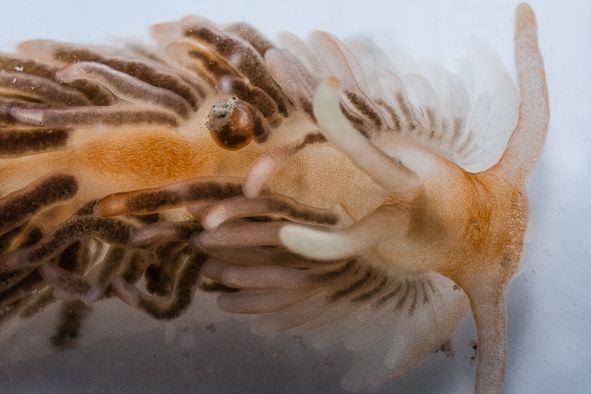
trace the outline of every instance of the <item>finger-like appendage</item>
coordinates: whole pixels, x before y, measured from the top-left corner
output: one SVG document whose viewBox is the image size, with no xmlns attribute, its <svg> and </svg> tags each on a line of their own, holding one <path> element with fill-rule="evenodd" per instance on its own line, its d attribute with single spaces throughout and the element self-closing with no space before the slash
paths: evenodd
<svg viewBox="0 0 591 394">
<path fill-rule="evenodd" d="M 244 195 L 250 198 L 253 198 L 257 196 L 263 188 L 266 182 L 272 178 L 287 162 L 295 152 L 293 147 L 289 146 L 278 150 L 267 153 L 258 158 L 250 167 L 246 176 L 243 188 Z"/>
<path fill-rule="evenodd" d="M 497 165 L 493 169 L 512 179 L 524 181 L 533 169 L 541 153 L 547 132 L 549 119 L 549 103 L 545 73 L 543 60 L 538 44 L 537 25 L 535 16 L 531 7 L 524 3 L 518 6 L 516 13 L 515 44 L 515 56 L 520 94 L 518 122 L 510 138 L 505 152 Z"/>
<path fill-rule="evenodd" d="M 72 106 L 90 105 L 91 103 L 85 95 L 78 91 L 44 78 L 19 72 L 10 72 L 0 71 L 0 88 L 8 90 L 18 94 L 31 97 L 49 105 Z"/>
<path fill-rule="evenodd" d="M 322 82 L 316 93 L 314 101 L 314 113 L 323 132 L 328 141 L 350 158 L 357 166 L 388 192 L 403 194 L 413 194 L 421 183 L 419 177 L 399 160 L 390 157 L 374 146 L 354 128 L 341 111 L 339 104 L 340 100 L 340 90 L 338 80 L 330 79 Z"/>
<path fill-rule="evenodd" d="M 130 256 L 126 256 L 126 252 L 125 248 L 119 247 L 111 247 L 98 268 L 89 288 L 84 297 L 84 301 L 89 304 L 92 304 L 101 298 L 109 286 L 112 279 L 117 273 L 121 266 L 125 265 L 127 259 L 131 258 Z"/>
<path fill-rule="evenodd" d="M 0 199 L 0 235 L 24 223 L 39 211 L 48 207 L 54 204 L 68 200 L 74 197 L 78 190 L 78 182 L 74 176 L 62 174 L 54 174 L 45 177 L 30 184 L 22 189 L 12 193 Z"/>
<path fill-rule="evenodd" d="M 459 277 L 457 283 L 466 293 L 470 301 L 470 306 L 475 321 L 478 340 L 478 351 L 476 371 L 476 393 L 501 393 L 503 386 L 507 352 L 506 327 L 506 314 L 503 295 L 508 278 L 503 278 L 505 273 L 501 273 L 493 271 L 478 272 L 477 277 L 466 275 Z"/>
<path fill-rule="evenodd" d="M 506 361 L 506 351 L 507 353 L 505 310 L 504 304 L 502 300 L 499 302 L 490 302 L 471 301 L 472 308 L 475 318 L 477 328 L 478 340 L 478 354 L 476 374 L 476 393 L 501 393 L 503 384 Z"/>
<path fill-rule="evenodd" d="M 207 254 L 213 258 L 230 264 L 254 266 L 259 265 L 279 265 L 287 267 L 302 268 L 315 267 L 319 266 L 323 267 L 332 265 L 332 262 L 323 264 L 315 261 L 305 259 L 282 248 L 270 248 L 263 246 L 254 246 L 256 247 L 234 248 L 226 248 L 208 249 Z"/>
<path fill-rule="evenodd" d="M 312 102 L 315 90 L 318 83 L 317 77 L 312 75 L 294 54 L 288 50 L 282 49 L 273 49 L 266 52 L 265 59 L 268 68 L 275 81 L 279 84 L 292 103 L 302 109 L 314 123 L 316 121 L 313 113 Z"/>
<path fill-rule="evenodd" d="M 204 271 L 210 278 L 219 282 L 228 287 L 243 290 L 263 290 L 280 289 L 313 288 L 330 285 L 342 279 L 345 274 L 361 270 L 352 262 L 336 262 L 327 266 L 320 266 L 309 269 L 305 269 L 274 265 L 235 265 L 211 260 Z"/>
<path fill-rule="evenodd" d="M 293 252 L 308 258 L 319 260 L 337 260 L 355 256 L 367 250 L 387 238 L 402 237 L 406 234 L 410 218 L 408 213 L 393 207 L 384 206 L 371 213 L 350 227 L 339 231 L 322 230 L 294 224 L 286 224 L 279 230 L 279 237 L 283 245 Z"/>
<path fill-rule="evenodd" d="M 18 283 L 26 277 L 31 273 L 31 269 L 24 270 L 13 272 L 8 272 L 0 274 L 0 294 L 18 285 Z"/>
<path fill-rule="evenodd" d="M 271 335 L 300 326 L 324 313 L 329 305 L 325 294 L 320 292 L 306 299 L 305 302 L 299 303 L 271 314 L 263 315 L 255 320 L 251 324 L 251 329 L 255 334 L 262 335 Z"/>
<path fill-rule="evenodd" d="M 162 187 L 135 191 L 112 194 L 98 201 L 94 209 L 94 213 L 100 216 L 106 217 L 124 214 L 146 214 L 168 209 L 175 208 L 203 201 L 214 201 L 235 196 L 241 194 L 241 178 L 221 177 L 204 177 L 171 184 Z"/>
<path fill-rule="evenodd" d="M 230 25 L 225 28 L 226 31 L 237 35 L 248 42 L 261 56 L 265 55 L 266 51 L 274 47 L 274 45 L 263 35 L 256 29 L 252 26 L 248 24 L 238 22 L 240 23 L 234 23 Z"/>
<path fill-rule="evenodd" d="M 149 315 L 157 319 L 171 320 L 176 318 L 186 311 L 192 301 L 197 282 L 201 268 L 205 260 L 205 256 L 196 253 L 189 257 L 178 274 L 176 280 L 172 296 L 167 299 L 144 294 L 136 287 L 130 284 L 120 277 L 113 278 L 112 287 L 116 295 L 122 300 L 128 304 L 146 312 Z"/>
<path fill-rule="evenodd" d="M 53 264 L 43 264 L 39 267 L 39 271 L 43 280 L 51 286 L 52 290 L 53 296 L 59 299 L 64 300 L 81 299 L 86 296 L 91 287 L 90 282 L 82 275 L 67 271 Z"/>
<path fill-rule="evenodd" d="M 219 248 L 240 248 L 262 246 L 275 246 L 279 245 L 279 235 L 280 229 L 286 224 L 282 222 L 264 222 L 262 223 L 256 222 L 234 223 L 221 226 L 214 230 L 202 232 L 193 236 L 191 241 L 193 245 L 199 249 L 205 250 Z"/>
<path fill-rule="evenodd" d="M 0 159 L 7 158 L 20 157 L 55 150 L 66 147 L 70 136 L 70 129 L 25 127 L 15 127 L 8 129 L 2 129 L 0 132 Z M 0 100 L 0 108 L 3 104 Z"/>
<path fill-rule="evenodd" d="M 218 84 L 218 88 L 221 93 L 228 95 L 232 95 L 249 104 L 263 115 L 267 119 L 271 122 L 277 114 L 278 110 L 276 105 L 272 98 L 265 93 L 262 89 L 253 86 L 241 79 L 227 77 L 229 78 L 222 78 Z"/>
<path fill-rule="evenodd" d="M 226 268 L 231 266 L 227 263 L 215 260 L 210 258 L 203 264 L 201 272 L 203 276 L 220 283 L 223 281 L 223 272 Z"/>
<path fill-rule="evenodd" d="M 193 203 L 186 207 L 187 212 L 197 221 L 200 222 L 203 216 L 207 211 L 208 208 L 212 205 L 212 201 L 201 201 L 203 202 Z"/>
<path fill-rule="evenodd" d="M 187 221 L 183 222 L 159 222 L 146 225 L 141 227 L 133 233 L 130 239 L 130 244 L 134 246 L 144 246 L 156 243 L 160 243 L 174 241 L 180 241 L 189 239 L 192 234 L 203 229 L 201 225 L 195 221 Z"/>
<path fill-rule="evenodd" d="M 109 243 L 122 245 L 127 244 L 134 227 L 130 224 L 116 219 L 104 219 L 91 216 L 78 216 L 67 221 L 58 227 L 51 233 L 33 245 L 15 250 L 0 257 L 0 272 L 10 271 L 14 271 L 37 266 L 56 256 L 70 245 L 79 240 L 92 237 L 97 238 Z"/>
<path fill-rule="evenodd" d="M 317 289 L 301 288 L 296 289 L 282 290 L 246 291 L 241 291 L 238 293 L 228 293 L 222 294 L 218 297 L 217 302 L 219 307 L 226 312 L 244 314 L 259 314 L 276 312 L 301 302 L 315 294 L 314 290 L 318 291 Z"/>
<path fill-rule="evenodd" d="M 273 266 L 238 266 L 213 260 L 209 260 L 202 270 L 203 276 L 227 288 L 240 290 L 237 292 L 227 293 L 218 297 L 218 304 L 220 308 L 228 312 L 247 314 L 259 314 L 276 312 L 294 305 L 322 292 L 328 302 L 335 299 L 349 299 L 360 291 L 361 286 L 356 285 L 363 276 L 359 266 L 352 262 L 344 262 L 303 270 L 299 268 L 289 268 Z"/>
<path fill-rule="evenodd" d="M 137 287 L 132 284 L 128 283 L 124 278 L 120 277 L 115 277 L 112 281 L 111 285 L 114 292 L 117 297 L 124 302 L 130 306 L 137 307 L 139 303 L 140 297 L 140 291 Z"/>
<path fill-rule="evenodd" d="M 229 287 L 243 289 L 262 289 L 285 288 L 299 288 L 305 286 L 309 286 L 312 282 L 307 271 L 278 266 L 257 266 L 253 267 L 235 266 L 231 266 L 224 269 L 222 278 L 223 284 Z"/>
<path fill-rule="evenodd" d="M 237 37 L 232 37 L 214 29 L 206 26 L 195 26 L 184 30 L 185 36 L 198 42 L 202 45 L 207 47 L 221 57 L 228 60 L 235 69 L 247 78 L 251 84 L 258 87 L 267 93 L 276 103 L 281 114 L 285 116 L 289 116 L 289 101 L 285 96 L 278 85 L 268 72 L 263 59 L 249 43 Z"/>
<path fill-rule="evenodd" d="M 60 109 L 49 108 L 47 109 L 31 109 L 14 107 L 10 109 L 10 113 L 13 117 L 26 124 L 30 125 L 61 128 L 85 126 L 90 126 L 100 124 L 115 127 L 123 126 L 133 124 L 153 125 L 173 127 L 178 127 L 180 123 L 177 116 L 166 111 L 156 110 L 149 107 L 139 107 L 136 105 L 115 105 L 111 106 L 97 107 L 90 106 Z"/>
<path fill-rule="evenodd" d="M 260 193 L 264 186 L 288 161 L 294 155 L 310 144 L 323 143 L 327 141 L 322 134 L 310 133 L 302 140 L 273 151 L 267 153 L 258 158 L 250 167 L 244 180 L 243 191 L 245 195 L 250 198 L 256 197 Z"/>
<path fill-rule="evenodd" d="M 92 308 L 79 300 L 72 300 L 64 302 L 60 306 L 60 313 L 59 322 L 55 330 L 54 335 L 50 338 L 50 342 L 53 347 L 59 350 L 66 350 L 76 348 L 78 344 L 84 324 L 89 315 L 92 311 Z"/>
<path fill-rule="evenodd" d="M 228 199 L 214 205 L 208 209 L 202 219 L 202 224 L 205 229 L 210 230 L 214 229 L 225 222 L 242 218 L 261 216 L 270 216 L 284 218 L 294 222 L 324 225 L 335 225 L 340 222 L 340 218 L 338 214 L 332 210 L 312 207 L 300 203 L 295 200 L 285 196 L 277 195 L 266 195 L 251 199 L 243 196 L 239 196 Z"/>
<path fill-rule="evenodd" d="M 94 82 L 106 87 L 117 96 L 127 101 L 137 103 L 151 105 L 155 105 L 174 112 L 183 118 L 187 118 L 193 111 L 190 103 L 180 96 L 168 90 L 154 86 L 133 77 L 126 73 L 111 68 L 103 64 L 92 62 L 77 62 L 61 70 L 56 73 L 56 78 L 64 82 L 72 82 L 78 80 L 86 80 Z"/>
<path fill-rule="evenodd" d="M 31 286 L 41 281 L 41 278 L 34 268 L 24 270 L 0 273 L 0 308 L 5 307 L 12 301 L 15 294 L 20 294 L 24 296 L 27 292 L 27 288 L 31 290 Z M 0 253 L 4 253 L 8 249 L 12 247 L 19 248 L 26 247 L 32 245 L 43 237 L 43 234 L 38 227 L 32 227 L 26 228 L 27 225 L 13 229 L 0 237 Z"/>
<path fill-rule="evenodd" d="M 168 296 L 172 293 L 175 280 L 187 257 L 190 253 L 190 248 L 183 242 L 166 242 L 158 246 L 153 253 L 153 258 L 149 259 L 150 264 L 145 271 L 144 276 L 146 282 L 145 287 L 149 293 L 161 296 Z"/>
<path fill-rule="evenodd" d="M 105 50 L 46 40 L 32 40 L 18 44 L 18 51 L 29 57 L 39 58 L 52 63 L 56 62 L 62 65 L 80 62 L 95 62 L 103 64 L 113 69 L 127 74 L 132 77 L 156 87 L 168 90 L 184 98 L 196 110 L 202 101 L 203 93 L 192 78 L 184 76 L 178 69 L 174 69 L 162 63 L 145 58 L 118 56 L 114 56 Z"/>
</svg>

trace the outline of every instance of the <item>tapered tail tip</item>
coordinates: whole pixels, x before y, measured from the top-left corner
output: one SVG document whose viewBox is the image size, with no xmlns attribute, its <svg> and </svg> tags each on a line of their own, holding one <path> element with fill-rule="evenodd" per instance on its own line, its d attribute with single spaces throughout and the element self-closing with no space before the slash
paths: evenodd
<svg viewBox="0 0 591 394">
<path fill-rule="evenodd" d="M 537 28 L 536 18 L 533 10 L 531 6 L 527 3 L 522 3 L 517 6 L 516 12 L 516 33 L 525 30 L 532 29 L 536 30 Z"/>
</svg>

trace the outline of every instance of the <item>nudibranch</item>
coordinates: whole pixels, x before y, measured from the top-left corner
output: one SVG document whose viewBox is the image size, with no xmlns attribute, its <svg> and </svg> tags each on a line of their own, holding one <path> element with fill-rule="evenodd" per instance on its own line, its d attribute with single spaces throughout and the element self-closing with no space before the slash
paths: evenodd
<svg viewBox="0 0 591 394">
<path fill-rule="evenodd" d="M 249 316 L 253 332 L 263 335 L 286 331 L 303 335 L 319 347 L 342 341 L 355 355 L 354 367 L 341 381 L 344 388 L 357 391 L 375 390 L 413 368 L 446 342 L 470 310 L 475 318 L 478 340 L 476 392 L 499 392 L 502 388 L 506 356 L 504 291 L 519 263 L 528 218 L 526 184 L 542 149 L 548 125 L 549 109 L 543 62 L 538 46 L 536 21 L 532 9 L 524 3 L 516 11 L 515 52 L 519 89 L 492 56 L 487 61 L 493 78 L 483 91 L 470 92 L 462 76 L 438 67 L 408 72 L 368 40 L 357 38 L 342 41 L 329 33 L 315 32 L 305 42 L 292 34 L 282 34 L 279 47 L 248 25 L 240 23 L 221 27 L 196 16 L 152 27 L 155 46 L 98 47 L 40 40 L 21 42 L 15 54 L 0 54 L 0 322 L 5 326 L 42 312 L 57 301 L 71 311 L 50 341 L 59 349 L 74 345 L 77 330 L 93 304 L 109 299 L 124 303 L 156 319 L 174 320 L 205 291 L 218 293 L 217 304 L 222 311 Z"/>
</svg>

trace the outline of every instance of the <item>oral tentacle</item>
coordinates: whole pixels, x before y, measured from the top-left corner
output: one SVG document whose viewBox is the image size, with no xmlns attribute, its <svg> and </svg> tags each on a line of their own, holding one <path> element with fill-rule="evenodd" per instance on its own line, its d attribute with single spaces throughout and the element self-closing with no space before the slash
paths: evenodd
<svg viewBox="0 0 591 394">
<path fill-rule="evenodd" d="M 350 227 L 339 231 L 321 230 L 293 224 L 286 224 L 280 229 L 279 236 L 282 244 L 291 251 L 305 257 L 321 261 L 342 259 L 356 256 L 366 251 L 388 237 L 404 237 L 406 233 L 410 219 L 408 213 L 395 208 L 386 206 L 378 209 L 360 220 Z"/>
<path fill-rule="evenodd" d="M 329 142 L 342 152 L 379 185 L 387 191 L 404 195 L 412 195 L 421 183 L 419 177 L 399 160 L 390 157 L 374 146 L 353 127 L 343 114 L 339 106 L 340 95 L 338 82 L 332 79 L 322 82 L 317 91 L 314 101 L 314 112 L 323 133 Z"/>
</svg>

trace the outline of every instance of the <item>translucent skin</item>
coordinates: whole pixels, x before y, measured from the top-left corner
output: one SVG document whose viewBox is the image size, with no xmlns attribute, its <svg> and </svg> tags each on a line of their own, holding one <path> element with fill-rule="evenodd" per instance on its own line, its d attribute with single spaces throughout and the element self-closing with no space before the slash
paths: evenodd
<svg viewBox="0 0 591 394">
<path fill-rule="evenodd" d="M 170 269 L 175 279 L 164 284 L 182 291 L 189 278 L 238 291 L 219 296 L 220 309 L 254 316 L 253 331 L 265 334 L 286 330 L 311 331 L 322 344 L 341 339 L 353 350 L 372 349 L 373 342 L 356 333 L 366 319 L 375 331 L 385 323 L 379 319 L 394 309 L 395 318 L 421 327 L 394 341 L 399 348 L 384 355 L 375 371 L 373 364 L 343 380 L 345 388 L 372 391 L 415 366 L 447 340 L 470 306 L 475 318 L 478 336 L 477 392 L 501 392 L 506 358 L 504 291 L 519 262 L 527 220 L 526 183 L 544 144 L 549 113 L 543 62 L 537 46 L 537 28 L 532 9 L 523 3 L 516 11 L 515 54 L 520 89 L 518 122 L 498 163 L 482 172 L 469 172 L 434 148 L 410 137 L 379 134 L 380 118 L 369 108 L 375 98 L 363 102 L 364 89 L 354 90 L 347 74 L 355 72 L 352 60 L 345 59 L 338 79 L 298 68 L 294 55 L 271 49 L 244 26 L 236 32 L 251 45 L 219 32 L 199 18 L 154 27 L 154 35 L 186 67 L 195 59 L 207 58 L 209 67 L 197 69 L 216 82 L 214 94 L 204 95 L 192 114 L 183 120 L 192 100 L 179 100 L 186 85 L 167 74 L 147 87 L 142 75 L 132 75 L 114 61 L 107 67 L 74 65 L 61 69 L 56 75 L 61 81 L 88 80 L 109 88 L 115 95 L 132 103 L 138 120 L 106 128 L 110 118 L 98 107 L 91 107 L 94 124 L 66 123 L 64 127 L 75 127 L 63 149 L 0 159 L 0 207 L 6 210 L 28 200 L 21 217 L 6 219 L 6 228 L 36 224 L 49 234 L 32 245 L 15 243 L 0 255 L 0 271 L 8 273 L 39 269 L 45 285 L 88 303 L 96 302 L 108 288 L 119 299 L 158 318 L 168 318 L 177 312 L 168 307 L 183 298 L 178 291 L 166 299 L 153 300 L 120 275 L 105 275 L 101 283 L 86 272 L 61 272 L 54 262 L 70 240 L 95 238 L 130 255 L 172 239 L 194 257 Z M 248 105 L 259 117 L 259 135 L 252 119 L 254 141 L 238 150 L 224 150 L 211 138 L 205 125 L 210 108 L 230 84 L 237 90 L 242 76 L 251 82 Z M 7 104 L 9 115 L 25 124 L 50 126 L 64 121 L 68 115 L 60 106 L 58 121 L 52 120 L 52 109 L 13 109 Z M 74 177 L 75 191 L 67 195 L 39 192 L 35 182 L 47 174 L 66 174 Z M 318 32 L 316 41 L 346 58 L 342 42 Z M 177 126 L 150 123 L 137 112 L 156 107 L 163 120 Z M 22 44 L 21 51 L 44 58 L 52 45 Z M 159 223 L 142 225 L 129 216 L 162 213 Z M 188 235 L 174 227 L 180 219 L 170 209 L 192 220 Z M 85 204 L 98 199 L 91 211 L 78 220 L 73 214 Z M 315 59 L 302 46 L 297 56 L 312 69 Z M 80 294 L 59 285 L 74 274 Z M 70 227 L 78 229 L 54 248 L 51 243 Z M 178 96 L 161 91 L 172 79 Z M 179 31 L 192 22 L 205 27 L 199 30 Z M 233 52 L 253 62 L 230 62 Z M 145 91 L 156 97 L 152 102 L 135 93 Z M 92 220 L 81 227 L 66 226 L 74 221 Z M 349 111 L 353 107 L 361 119 L 357 124 Z M 186 37 L 197 37 L 199 45 L 185 42 Z M 339 323 L 352 323 L 352 335 Z M 269 222 L 242 220 L 261 216 Z M 82 100 L 74 91 L 60 92 Z M 400 104 L 399 117 L 409 112 Z M 155 67 L 158 72 L 169 73 L 171 69 Z M 85 113 L 74 108 L 78 120 Z M 106 221 L 117 216 L 123 223 Z M 52 188 L 51 179 L 41 187 Z M 420 319 L 434 318 L 431 325 Z M 185 286 L 194 290 L 196 282 Z"/>
</svg>

